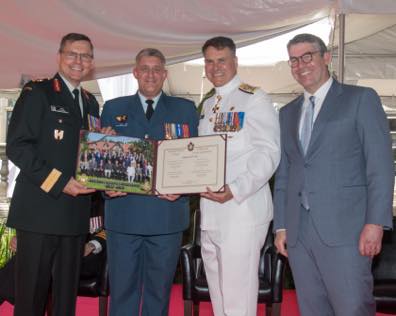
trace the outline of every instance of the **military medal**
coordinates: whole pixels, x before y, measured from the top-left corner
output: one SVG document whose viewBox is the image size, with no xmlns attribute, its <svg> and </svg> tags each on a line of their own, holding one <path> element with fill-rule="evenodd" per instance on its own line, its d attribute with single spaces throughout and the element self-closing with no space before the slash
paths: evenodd
<svg viewBox="0 0 396 316">
<path fill-rule="evenodd" d="M 217 102 L 216 103 L 212 109 L 213 114 L 214 113 L 217 113 L 218 112 L 220 108 L 220 104 L 219 104 L 222 98 L 220 95 L 217 95 L 216 98 Z"/>
<path fill-rule="evenodd" d="M 100 131 L 101 127 L 100 119 L 92 115 L 88 114 L 87 116 L 88 120 L 88 125 L 89 131 Z"/>
<path fill-rule="evenodd" d="M 190 137 L 190 133 L 188 124 L 174 123 L 166 123 L 164 124 L 165 134 L 165 139 L 169 139 L 186 138 Z"/>
</svg>

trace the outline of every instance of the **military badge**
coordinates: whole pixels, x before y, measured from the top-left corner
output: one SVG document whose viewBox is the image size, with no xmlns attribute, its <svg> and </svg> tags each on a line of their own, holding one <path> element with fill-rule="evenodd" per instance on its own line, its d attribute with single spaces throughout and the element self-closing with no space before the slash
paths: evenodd
<svg viewBox="0 0 396 316">
<path fill-rule="evenodd" d="M 59 140 L 59 141 L 63 139 L 64 135 L 64 131 L 62 130 L 55 129 L 54 132 L 54 138 L 55 140 Z"/>
<path fill-rule="evenodd" d="M 59 93 L 60 91 L 61 93 L 61 84 L 59 80 L 60 79 L 55 78 L 53 81 L 53 89 L 54 91 Z"/>
<path fill-rule="evenodd" d="M 119 116 L 115 116 L 115 120 L 120 123 L 126 123 L 128 116 L 126 115 L 117 115 Z"/>
<path fill-rule="evenodd" d="M 55 112 L 65 114 L 69 114 L 69 113 L 63 106 L 55 105 L 50 105 L 50 108 L 52 112 Z"/>
<path fill-rule="evenodd" d="M 213 106 L 212 111 L 213 113 L 217 113 L 219 111 L 220 107 L 220 102 L 222 98 L 220 95 L 217 95 L 216 98 L 216 104 Z"/>
</svg>

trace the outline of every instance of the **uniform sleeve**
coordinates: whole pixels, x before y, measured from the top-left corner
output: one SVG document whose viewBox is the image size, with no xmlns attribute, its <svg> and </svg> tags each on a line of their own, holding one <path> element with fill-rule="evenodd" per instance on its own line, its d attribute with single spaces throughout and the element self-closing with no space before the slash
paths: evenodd
<svg viewBox="0 0 396 316">
<path fill-rule="evenodd" d="M 188 102 L 188 119 L 190 130 L 190 135 L 191 137 L 195 137 L 198 136 L 198 122 L 199 124 L 197 108 L 195 106 L 193 102 Z"/>
<path fill-rule="evenodd" d="M 105 127 L 113 127 L 111 121 L 111 117 L 109 113 L 109 106 L 110 106 L 108 102 L 104 102 L 106 103 L 104 104 L 100 119 L 102 128 Z"/>
<path fill-rule="evenodd" d="M 246 121 L 244 126 L 247 130 L 251 153 L 247 161 L 246 172 L 241 173 L 233 182 L 228 183 L 235 200 L 240 203 L 250 196 L 266 184 L 270 179 L 274 173 L 278 165 L 280 158 L 280 136 L 278 115 L 269 97 L 263 91 L 257 91 L 247 106 L 247 110 L 245 114 Z"/>
<path fill-rule="evenodd" d="M 283 127 L 282 118 L 282 111 L 280 114 L 281 138 L 281 159 L 275 175 L 274 196 L 274 225 L 273 229 L 275 233 L 278 229 L 284 229 L 285 227 L 286 198 L 286 193 L 289 176 L 289 164 L 284 147 L 284 142 L 282 138 L 284 136 L 282 132 L 286 129 Z"/>
<path fill-rule="evenodd" d="M 16 166 L 20 168 L 22 174 L 28 178 L 33 183 L 49 194 L 55 197 L 59 196 L 69 179 L 69 177 L 65 176 L 62 171 L 55 168 L 48 163 L 45 158 L 40 156 L 37 149 L 38 145 L 41 140 L 41 127 L 43 123 L 43 118 L 48 106 L 48 102 L 44 91 L 37 85 L 31 84 L 25 86 L 14 107 L 8 130 L 6 152 L 8 157 Z"/>
</svg>

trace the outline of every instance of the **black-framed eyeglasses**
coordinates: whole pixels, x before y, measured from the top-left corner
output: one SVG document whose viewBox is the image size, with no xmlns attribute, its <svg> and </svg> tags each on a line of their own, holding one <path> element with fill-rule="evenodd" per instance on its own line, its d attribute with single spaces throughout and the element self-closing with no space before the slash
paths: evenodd
<svg viewBox="0 0 396 316">
<path fill-rule="evenodd" d="M 307 52 L 300 56 L 294 57 L 290 57 L 290 59 L 288 61 L 289 66 L 292 67 L 297 67 L 300 61 L 301 61 L 306 64 L 312 61 L 313 57 L 313 55 L 321 51 L 318 51 L 308 52 Z"/>
<path fill-rule="evenodd" d="M 78 53 L 70 51 L 64 51 L 60 52 L 65 56 L 66 59 L 73 60 L 81 59 L 82 62 L 92 62 L 93 58 L 93 55 L 86 53 Z"/>
</svg>

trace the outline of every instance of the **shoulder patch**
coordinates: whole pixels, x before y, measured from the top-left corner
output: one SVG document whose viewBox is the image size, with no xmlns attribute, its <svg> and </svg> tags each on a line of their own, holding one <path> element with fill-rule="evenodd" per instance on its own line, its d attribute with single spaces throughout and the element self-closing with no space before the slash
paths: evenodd
<svg viewBox="0 0 396 316">
<path fill-rule="evenodd" d="M 213 88 L 205 94 L 202 99 L 200 103 L 199 104 L 197 110 L 199 115 L 202 111 L 202 109 L 204 102 L 215 94 L 215 88 Z"/>
<path fill-rule="evenodd" d="M 239 90 L 246 93 L 252 94 L 256 93 L 255 92 L 258 88 L 259 87 L 255 87 L 245 83 L 243 83 L 239 86 Z"/>
</svg>

